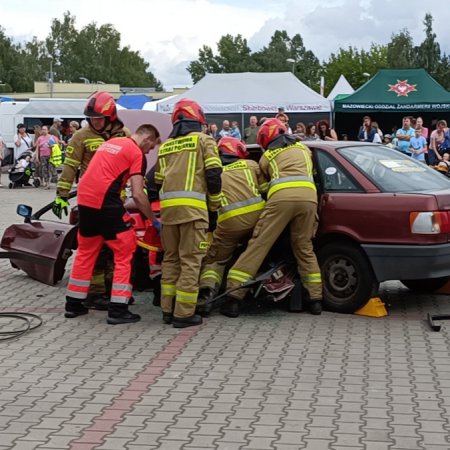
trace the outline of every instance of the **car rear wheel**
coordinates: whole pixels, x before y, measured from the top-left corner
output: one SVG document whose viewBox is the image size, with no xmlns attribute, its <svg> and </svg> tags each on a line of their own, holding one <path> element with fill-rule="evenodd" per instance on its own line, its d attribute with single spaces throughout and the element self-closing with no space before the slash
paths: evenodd
<svg viewBox="0 0 450 450">
<path fill-rule="evenodd" d="M 414 292 L 423 293 L 431 293 L 441 288 L 449 281 L 450 281 L 450 277 L 441 277 L 439 278 L 422 279 L 414 280 L 401 280 L 402 283 L 410 290 Z"/>
<path fill-rule="evenodd" d="M 319 250 L 317 254 L 322 274 L 324 299 L 324 305 L 327 310 L 342 313 L 352 313 L 359 309 L 367 303 L 369 299 L 375 295 L 378 289 L 379 284 L 376 280 L 371 266 L 367 258 L 359 248 L 353 245 L 344 243 L 342 244 L 330 244 L 326 245 Z"/>
</svg>

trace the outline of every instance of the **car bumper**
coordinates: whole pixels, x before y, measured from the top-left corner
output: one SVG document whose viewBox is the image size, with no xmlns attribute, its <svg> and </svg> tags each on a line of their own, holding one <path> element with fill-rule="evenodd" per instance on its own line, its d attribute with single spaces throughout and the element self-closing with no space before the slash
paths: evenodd
<svg viewBox="0 0 450 450">
<path fill-rule="evenodd" d="M 375 276 L 379 282 L 389 280 L 406 280 L 436 278 L 450 276 L 450 244 L 444 244 L 440 245 L 421 246 L 415 245 L 361 245 L 371 263 Z"/>
</svg>

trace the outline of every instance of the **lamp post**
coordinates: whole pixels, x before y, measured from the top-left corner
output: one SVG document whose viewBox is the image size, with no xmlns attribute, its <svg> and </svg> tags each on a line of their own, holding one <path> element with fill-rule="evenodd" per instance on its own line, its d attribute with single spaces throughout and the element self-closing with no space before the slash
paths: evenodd
<svg viewBox="0 0 450 450">
<path fill-rule="evenodd" d="M 50 93 L 50 98 L 53 98 L 53 85 L 54 81 L 53 66 L 53 59 L 50 55 L 50 70 L 49 75 Z"/>
<path fill-rule="evenodd" d="M 286 62 L 291 63 L 292 63 L 292 72 L 295 76 L 295 66 L 296 60 L 292 58 L 288 58 L 287 57 Z"/>
</svg>

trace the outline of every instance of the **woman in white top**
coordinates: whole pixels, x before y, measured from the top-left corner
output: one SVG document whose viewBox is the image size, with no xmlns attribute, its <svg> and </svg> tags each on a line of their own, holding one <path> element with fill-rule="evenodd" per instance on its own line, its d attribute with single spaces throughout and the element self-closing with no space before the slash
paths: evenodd
<svg viewBox="0 0 450 450">
<path fill-rule="evenodd" d="M 22 153 L 31 149 L 32 145 L 32 139 L 26 131 L 26 127 L 23 123 L 19 123 L 17 127 L 18 132 L 14 137 L 14 142 L 15 146 L 14 151 L 14 160 L 18 159 Z"/>
</svg>

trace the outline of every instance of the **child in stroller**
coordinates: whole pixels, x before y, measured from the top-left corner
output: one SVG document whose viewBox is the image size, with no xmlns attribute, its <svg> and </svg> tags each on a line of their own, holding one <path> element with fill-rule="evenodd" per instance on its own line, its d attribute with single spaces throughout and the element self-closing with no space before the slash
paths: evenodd
<svg viewBox="0 0 450 450">
<path fill-rule="evenodd" d="M 15 166 L 9 170 L 9 188 L 12 189 L 24 186 L 30 186 L 39 187 L 40 183 L 39 179 L 33 177 L 34 172 L 35 170 L 31 162 L 32 154 L 29 150 L 21 154 L 17 160 Z"/>
</svg>

